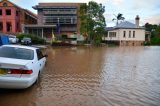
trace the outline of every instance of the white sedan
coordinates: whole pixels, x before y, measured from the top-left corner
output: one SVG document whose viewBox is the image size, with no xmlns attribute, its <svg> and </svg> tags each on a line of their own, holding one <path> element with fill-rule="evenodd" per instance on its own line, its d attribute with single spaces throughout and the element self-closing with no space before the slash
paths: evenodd
<svg viewBox="0 0 160 106">
<path fill-rule="evenodd" d="M 34 84 L 38 79 L 40 74 L 44 67 L 46 62 L 46 59 L 47 55 L 43 55 L 39 48 L 25 46 L 17 45 L 3 45 L 5 46 L 0 46 L 0 88 L 17 88 L 15 89 L 27 88 Z"/>
<path fill-rule="evenodd" d="M 14 44 L 18 42 L 18 38 L 17 37 L 13 35 L 9 35 L 8 38 L 9 36 L 9 41 L 12 45 L 12 42 Z"/>
</svg>

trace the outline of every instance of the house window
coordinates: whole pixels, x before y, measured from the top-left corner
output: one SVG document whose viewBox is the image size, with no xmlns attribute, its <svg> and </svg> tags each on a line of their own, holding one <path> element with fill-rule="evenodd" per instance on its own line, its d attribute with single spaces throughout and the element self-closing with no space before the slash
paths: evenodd
<svg viewBox="0 0 160 106">
<path fill-rule="evenodd" d="M 109 32 L 109 37 L 116 37 L 116 32 Z"/>
<path fill-rule="evenodd" d="M 114 37 L 116 37 L 116 32 L 114 32 Z"/>
<path fill-rule="evenodd" d="M 26 13 L 25 15 L 25 19 L 28 20 L 29 20 L 29 17 Z"/>
<path fill-rule="evenodd" d="M 0 31 L 3 31 L 3 22 L 0 22 Z"/>
<path fill-rule="evenodd" d="M 16 26 L 18 26 L 16 28 L 18 32 L 19 30 L 19 24 L 18 21 Z"/>
<path fill-rule="evenodd" d="M 129 38 L 131 38 L 131 31 L 129 31 Z"/>
<path fill-rule="evenodd" d="M 20 15 L 19 14 L 18 10 L 17 12 L 16 10 L 16 16 Z"/>
<path fill-rule="evenodd" d="M 11 10 L 9 9 L 6 10 L 6 15 L 11 15 Z"/>
<path fill-rule="evenodd" d="M 123 36 L 125 39 L 126 35 L 126 31 L 123 31 Z"/>
<path fill-rule="evenodd" d="M 133 31 L 133 38 L 135 38 L 135 31 Z"/>
<path fill-rule="evenodd" d="M 7 3 L 3 3 L 4 8 L 5 7 L 8 6 Z"/>
<path fill-rule="evenodd" d="M 7 32 L 11 32 L 12 28 L 11 22 L 7 22 L 6 25 Z"/>
<path fill-rule="evenodd" d="M 0 9 L 0 17 L 2 14 L 2 9 Z"/>
</svg>

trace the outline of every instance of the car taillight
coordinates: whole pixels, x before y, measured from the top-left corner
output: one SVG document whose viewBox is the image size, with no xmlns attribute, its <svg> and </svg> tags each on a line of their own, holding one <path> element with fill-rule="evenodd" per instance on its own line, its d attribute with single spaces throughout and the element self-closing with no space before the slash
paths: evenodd
<svg viewBox="0 0 160 106">
<path fill-rule="evenodd" d="M 31 70 L 27 70 L 15 69 L 10 69 L 9 74 L 32 74 L 34 72 Z"/>
</svg>

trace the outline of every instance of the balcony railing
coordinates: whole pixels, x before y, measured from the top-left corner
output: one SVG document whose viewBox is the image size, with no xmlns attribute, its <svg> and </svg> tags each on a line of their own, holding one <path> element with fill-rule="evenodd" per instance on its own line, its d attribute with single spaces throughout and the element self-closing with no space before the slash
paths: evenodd
<svg viewBox="0 0 160 106">
<path fill-rule="evenodd" d="M 47 14 L 77 14 L 77 12 L 75 11 L 45 11 L 42 13 Z"/>
</svg>

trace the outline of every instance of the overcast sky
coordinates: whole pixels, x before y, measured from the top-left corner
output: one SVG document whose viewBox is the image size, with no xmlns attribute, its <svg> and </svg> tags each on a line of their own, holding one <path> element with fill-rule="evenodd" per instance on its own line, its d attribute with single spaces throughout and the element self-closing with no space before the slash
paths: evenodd
<svg viewBox="0 0 160 106">
<path fill-rule="evenodd" d="M 138 15 L 140 16 L 140 24 L 143 25 L 147 22 L 151 23 L 152 24 L 160 24 L 160 0 L 92 0 L 98 2 L 98 3 L 102 3 L 105 7 L 106 12 L 105 13 L 106 22 L 108 27 L 110 26 L 114 26 L 116 24 L 112 20 L 114 17 L 113 13 L 114 14 L 122 13 L 124 16 L 126 21 L 129 21 L 133 23 L 136 21 L 134 21 L 137 14 Z M 9 1 L 13 2 L 18 5 L 22 7 L 30 10 L 36 13 L 36 11 L 31 7 L 36 5 L 40 2 L 86 2 L 91 1 L 89 0 L 54 0 L 11 0 Z"/>
</svg>

